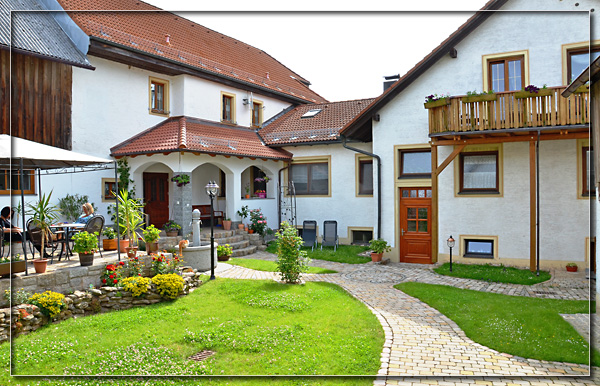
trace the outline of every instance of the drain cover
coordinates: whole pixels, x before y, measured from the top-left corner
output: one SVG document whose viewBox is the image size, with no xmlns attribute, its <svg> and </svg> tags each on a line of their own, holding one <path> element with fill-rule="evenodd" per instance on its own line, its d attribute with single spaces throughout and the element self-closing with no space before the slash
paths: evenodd
<svg viewBox="0 0 600 386">
<path fill-rule="evenodd" d="M 202 361 L 214 355 L 215 353 L 214 351 L 208 350 L 204 350 L 202 351 L 197 353 L 188 358 L 190 360 L 198 361 Z"/>
<path fill-rule="evenodd" d="M 556 293 L 555 292 L 547 291 L 532 291 L 537 294 L 548 295 L 556 295 Z"/>
</svg>

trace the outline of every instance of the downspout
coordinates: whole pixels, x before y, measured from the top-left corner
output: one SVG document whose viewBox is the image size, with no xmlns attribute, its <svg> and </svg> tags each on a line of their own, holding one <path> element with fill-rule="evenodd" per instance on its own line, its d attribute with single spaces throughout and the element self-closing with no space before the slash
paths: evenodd
<svg viewBox="0 0 600 386">
<path fill-rule="evenodd" d="M 539 154 L 540 134 L 540 130 L 537 131 L 536 154 L 536 263 L 537 269 L 536 276 L 539 276 L 540 268 L 540 233 L 539 229 L 540 225 L 540 203 L 539 174 Z"/>
<path fill-rule="evenodd" d="M 290 167 L 290 163 L 288 161 L 288 165 L 278 170 L 278 181 L 279 185 L 278 194 L 278 199 L 277 203 L 278 207 L 278 224 L 280 225 L 282 221 L 281 214 L 281 210 L 282 188 L 281 190 L 282 184 L 282 172 Z"/>
<path fill-rule="evenodd" d="M 381 159 L 378 155 L 359 149 L 351 147 L 346 144 L 346 138 L 344 135 L 340 135 L 343 147 L 349 150 L 356 152 L 375 158 L 377 161 L 377 238 L 380 239 L 381 237 L 381 199 L 382 195 L 381 188 Z"/>
</svg>

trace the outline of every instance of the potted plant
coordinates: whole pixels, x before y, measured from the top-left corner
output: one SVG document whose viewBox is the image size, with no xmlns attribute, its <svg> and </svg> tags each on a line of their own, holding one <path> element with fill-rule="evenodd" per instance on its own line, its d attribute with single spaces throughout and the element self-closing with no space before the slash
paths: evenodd
<svg viewBox="0 0 600 386">
<path fill-rule="evenodd" d="M 266 191 L 264 190 L 257 190 L 256 189 L 255 194 L 258 198 L 266 198 Z"/>
<path fill-rule="evenodd" d="M 176 183 L 178 187 L 181 187 L 186 185 L 190 183 L 190 176 L 186 174 L 177 174 L 171 178 L 171 181 Z"/>
<path fill-rule="evenodd" d="M 250 211 L 250 215 L 251 223 L 249 229 L 249 233 L 253 233 L 255 232 L 263 236 L 267 227 L 267 222 L 266 217 L 262 214 L 261 209 L 254 209 Z"/>
<path fill-rule="evenodd" d="M 381 261 L 384 252 L 388 252 L 392 249 L 391 248 L 385 240 L 381 239 L 374 239 L 370 241 L 369 246 L 372 251 L 371 254 L 372 261 L 375 262 Z"/>
<path fill-rule="evenodd" d="M 112 227 L 107 227 L 103 229 L 103 235 L 107 238 L 103 239 L 103 248 L 105 251 L 109 251 L 116 250 L 117 248 L 116 232 L 115 231 Z M 125 240 L 119 240 L 122 242 Z"/>
<path fill-rule="evenodd" d="M 225 261 L 229 260 L 232 254 L 232 249 L 229 244 L 224 244 L 226 245 L 218 245 L 217 248 L 217 253 L 218 261 Z"/>
<path fill-rule="evenodd" d="M 239 230 L 240 229 L 244 229 L 243 219 L 244 220 L 247 218 L 249 214 L 249 210 L 247 204 L 246 206 L 242 206 L 240 210 L 237 211 L 237 215 L 240 216 L 242 222 L 238 225 Z"/>
<path fill-rule="evenodd" d="M 230 230 L 231 228 L 231 218 L 227 217 L 225 217 L 223 221 L 223 226 L 224 230 Z"/>
<path fill-rule="evenodd" d="M 181 229 L 181 226 L 173 220 L 169 220 L 163 227 L 168 237 L 176 237 Z"/>
<path fill-rule="evenodd" d="M 91 266 L 93 262 L 94 253 L 98 251 L 98 232 L 90 233 L 86 231 L 82 231 L 72 236 L 74 242 L 73 251 L 79 254 L 80 264 L 82 266 Z"/>
<path fill-rule="evenodd" d="M 578 265 L 575 263 L 568 263 L 566 266 L 566 270 L 569 272 L 577 272 L 578 268 Z"/>
<path fill-rule="evenodd" d="M 34 267 L 37 273 L 45 273 L 48 261 L 45 257 L 45 245 L 51 236 L 50 227 L 54 221 L 56 221 L 58 217 L 58 208 L 50 203 L 52 191 L 47 195 L 43 193 L 39 200 L 36 204 L 27 204 L 29 208 L 28 214 L 32 216 L 32 224 L 37 228 L 41 230 L 41 240 L 40 257 L 33 260 Z"/>
<path fill-rule="evenodd" d="M 16 254 L 15 256 L 9 257 L 10 256 L 0 258 L 0 277 L 9 277 L 11 273 L 13 274 L 26 271 L 26 262 L 20 259 L 20 254 Z"/>
<path fill-rule="evenodd" d="M 160 230 L 155 227 L 154 225 L 150 225 L 150 226 L 143 230 L 143 235 L 144 241 L 146 245 L 146 250 L 148 254 L 158 251 L 158 240 L 160 237 Z"/>
<path fill-rule="evenodd" d="M 246 195 L 245 193 L 245 198 L 248 199 L 250 198 L 250 186 L 251 185 L 247 184 L 245 186 Z"/>
<path fill-rule="evenodd" d="M 119 227 L 121 234 L 129 240 L 129 246 L 125 248 L 129 256 L 132 252 L 134 257 L 137 250 L 137 233 L 143 222 L 143 216 L 141 212 L 143 205 L 137 199 L 129 198 L 127 190 L 121 190 L 121 194 L 117 197 L 119 201 L 119 205 L 118 209 L 119 213 Z"/>
</svg>

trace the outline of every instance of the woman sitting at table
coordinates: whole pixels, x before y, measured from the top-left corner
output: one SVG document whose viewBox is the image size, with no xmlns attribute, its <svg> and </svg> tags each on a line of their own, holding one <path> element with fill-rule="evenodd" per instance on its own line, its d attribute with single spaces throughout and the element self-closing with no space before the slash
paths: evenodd
<svg viewBox="0 0 600 386">
<path fill-rule="evenodd" d="M 83 214 L 77 219 L 76 223 L 80 223 L 85 224 L 93 217 L 94 210 L 92 205 L 90 203 L 86 203 L 82 205 Z"/>
<path fill-rule="evenodd" d="M 0 212 L 0 226 L 2 226 L 4 235 L 4 241 L 9 242 L 17 242 L 22 241 L 22 234 L 23 230 L 20 228 L 12 225 L 10 221 L 11 216 L 15 212 L 10 207 L 6 206 Z"/>
</svg>

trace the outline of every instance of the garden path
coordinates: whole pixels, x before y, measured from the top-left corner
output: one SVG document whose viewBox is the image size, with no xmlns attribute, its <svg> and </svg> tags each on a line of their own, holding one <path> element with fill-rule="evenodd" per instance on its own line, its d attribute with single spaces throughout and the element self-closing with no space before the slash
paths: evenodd
<svg viewBox="0 0 600 386">
<path fill-rule="evenodd" d="M 338 274 L 307 274 L 303 276 L 306 281 L 323 281 L 338 284 L 369 307 L 379 320 L 385 332 L 385 341 L 381 359 L 380 377 L 375 381 L 375 385 L 418 384 L 443 384 L 447 385 L 474 384 L 504 385 L 517 384 L 598 385 L 600 377 L 588 378 L 580 377 L 590 374 L 589 366 L 536 360 L 512 356 L 485 347 L 470 340 L 454 322 L 428 305 L 393 288 L 394 284 L 406 281 L 451 285 L 457 287 L 513 295 L 553 298 L 576 299 L 587 299 L 589 295 L 585 280 L 570 280 L 560 279 L 532 286 L 509 285 L 492 283 L 482 283 L 476 280 L 451 278 L 435 274 L 429 267 L 394 263 L 384 266 L 371 263 L 354 265 L 314 260 L 311 265 L 336 270 Z M 221 264 L 216 274 L 221 277 L 245 279 L 280 279 L 277 273 L 255 271 L 241 267 Z M 247 257 L 274 260 L 275 256 L 269 253 L 263 252 Z"/>
</svg>

